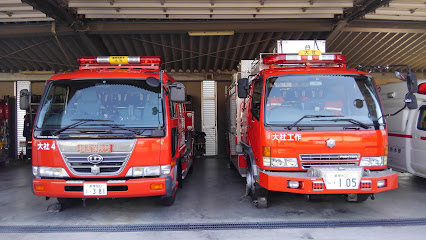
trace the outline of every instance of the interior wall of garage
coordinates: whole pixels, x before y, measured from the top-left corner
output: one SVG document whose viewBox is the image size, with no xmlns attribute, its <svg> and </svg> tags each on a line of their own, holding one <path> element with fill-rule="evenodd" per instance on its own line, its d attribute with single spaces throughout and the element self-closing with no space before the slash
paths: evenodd
<svg viewBox="0 0 426 240">
<path fill-rule="evenodd" d="M 0 82 L 0 98 L 3 99 L 4 99 L 5 96 L 13 97 L 14 95 L 15 83 L 12 81 L 4 81 Z"/>
<path fill-rule="evenodd" d="M 31 84 L 31 93 L 35 95 L 42 95 L 43 93 L 46 82 L 44 81 L 32 81 Z"/>
<path fill-rule="evenodd" d="M 218 145 L 218 155 L 222 156 L 227 155 L 227 149 L 226 128 L 227 124 L 226 109 L 227 108 L 226 101 L 226 89 L 230 86 L 231 82 L 232 81 L 218 81 L 217 84 L 217 129 L 218 133 L 217 138 L 218 142 L 217 147 Z"/>
</svg>

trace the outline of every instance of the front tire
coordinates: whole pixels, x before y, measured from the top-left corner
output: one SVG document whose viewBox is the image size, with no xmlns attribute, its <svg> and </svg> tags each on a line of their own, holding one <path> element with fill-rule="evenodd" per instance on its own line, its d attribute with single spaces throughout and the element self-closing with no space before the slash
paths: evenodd
<svg viewBox="0 0 426 240">
<path fill-rule="evenodd" d="M 257 208 L 267 208 L 268 206 L 267 196 L 268 194 L 268 190 L 259 185 L 259 183 L 255 181 L 254 172 L 252 169 L 250 164 L 248 163 L 247 173 L 246 180 L 246 187 L 250 196 L 251 197 L 254 204 Z"/>
<path fill-rule="evenodd" d="M 356 199 L 353 198 L 353 196 L 347 195 L 346 196 L 346 201 L 351 202 L 363 202 L 367 200 L 371 195 L 372 194 L 356 194 Z"/>
<path fill-rule="evenodd" d="M 172 206 L 174 204 L 176 196 L 176 192 L 173 196 L 163 197 L 161 198 L 160 202 L 162 206 Z"/>
<path fill-rule="evenodd" d="M 182 169 L 182 165 L 180 159 L 177 166 L 177 179 L 176 179 L 178 182 L 178 188 L 183 188 L 183 182 Z"/>
<path fill-rule="evenodd" d="M 79 204 L 80 202 L 81 204 L 81 199 L 79 198 L 57 198 L 58 203 L 61 205 L 61 209 L 63 210 L 64 209 L 70 208 Z"/>
</svg>

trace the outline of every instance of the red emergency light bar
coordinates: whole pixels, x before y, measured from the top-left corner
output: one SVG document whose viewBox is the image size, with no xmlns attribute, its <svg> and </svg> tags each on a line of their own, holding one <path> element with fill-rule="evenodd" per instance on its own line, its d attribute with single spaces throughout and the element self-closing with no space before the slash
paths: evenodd
<svg viewBox="0 0 426 240">
<path fill-rule="evenodd" d="M 140 65 L 161 66 L 161 58 L 158 56 L 86 56 L 84 57 L 79 57 L 77 60 L 80 65 L 102 65 L 106 64 L 117 65 L 123 64 L 132 65 Z"/>
<path fill-rule="evenodd" d="M 267 65 L 280 64 L 289 64 L 312 63 L 325 63 L 342 64 L 346 64 L 347 61 L 345 56 L 341 54 L 332 54 L 312 55 L 308 55 L 288 54 L 277 54 L 273 55 L 270 55 L 263 58 L 263 64 Z"/>
<path fill-rule="evenodd" d="M 418 87 L 418 92 L 416 93 L 426 95 L 426 83 L 421 83 Z"/>
</svg>

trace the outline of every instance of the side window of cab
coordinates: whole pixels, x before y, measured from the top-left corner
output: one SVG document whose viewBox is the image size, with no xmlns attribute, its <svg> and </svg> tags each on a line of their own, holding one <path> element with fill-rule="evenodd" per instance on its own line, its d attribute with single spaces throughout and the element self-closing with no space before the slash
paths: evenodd
<svg viewBox="0 0 426 240">
<path fill-rule="evenodd" d="M 169 103 L 170 117 L 172 118 L 176 118 L 176 103 L 175 103 L 171 101 Z"/>
<path fill-rule="evenodd" d="M 421 130 L 426 131 L 426 106 L 422 106 L 423 107 L 420 107 L 419 111 L 419 115 L 417 127 L 420 131 Z"/>
<path fill-rule="evenodd" d="M 253 84 L 252 98 L 251 103 L 251 113 L 252 113 L 254 118 L 256 118 L 259 122 L 260 116 L 261 96 L 262 94 L 262 83 L 260 80 L 256 80 Z"/>
</svg>

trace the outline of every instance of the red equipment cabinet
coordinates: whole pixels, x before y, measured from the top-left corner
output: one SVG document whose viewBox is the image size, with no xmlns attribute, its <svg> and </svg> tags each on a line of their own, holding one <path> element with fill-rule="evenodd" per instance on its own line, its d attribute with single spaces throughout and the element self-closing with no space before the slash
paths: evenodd
<svg viewBox="0 0 426 240">
<path fill-rule="evenodd" d="M 5 120 L 9 119 L 9 109 L 7 103 L 7 102 L 2 100 L 1 102 L 0 100 L 0 120 Z"/>
</svg>

